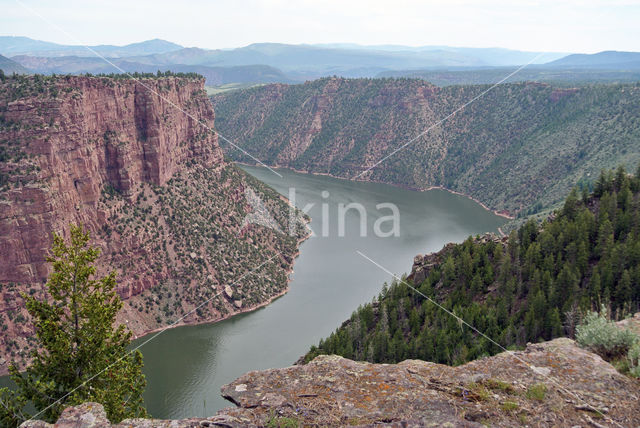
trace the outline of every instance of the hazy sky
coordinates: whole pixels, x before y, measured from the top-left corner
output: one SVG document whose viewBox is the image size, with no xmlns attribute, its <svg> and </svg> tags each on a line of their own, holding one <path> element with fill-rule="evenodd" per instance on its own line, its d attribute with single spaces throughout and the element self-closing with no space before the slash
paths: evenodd
<svg viewBox="0 0 640 428">
<path fill-rule="evenodd" d="M 502 47 L 527 50 L 593 53 L 602 50 L 625 50 L 640 51 L 640 1 L 622 0 L 488 0 L 317 0 L 107 0 L 1 0 L 0 35 L 19 35 L 66 44 L 125 44 L 159 37 L 187 46 L 210 48 L 238 47 L 257 42 L 310 43 L 328 43 L 345 42 L 365 44 L 442 45 L 480 47 Z M 68 33 L 70 37 L 24 8 L 22 3 Z"/>
</svg>

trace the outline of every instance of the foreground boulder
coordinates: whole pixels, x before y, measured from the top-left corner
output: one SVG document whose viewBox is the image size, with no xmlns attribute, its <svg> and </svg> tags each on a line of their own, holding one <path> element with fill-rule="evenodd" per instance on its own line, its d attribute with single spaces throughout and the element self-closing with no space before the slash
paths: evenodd
<svg viewBox="0 0 640 428">
<path fill-rule="evenodd" d="M 145 420 L 126 420 L 115 427 L 172 427 L 221 426 L 234 427 L 296 424 L 300 426 L 365 426 L 369 425 L 410 426 L 508 427 L 525 425 L 536 426 L 640 426 L 640 381 L 621 374 L 598 356 L 580 348 L 572 340 L 563 338 L 540 344 L 529 345 L 524 351 L 508 352 L 455 367 L 414 360 L 391 365 L 356 362 L 336 356 L 319 356 L 308 364 L 281 369 L 250 372 L 222 388 L 222 395 L 238 406 L 221 410 L 216 416 L 175 421 Z M 104 413 L 99 405 L 86 403 L 81 406 L 67 409 L 55 427 L 95 427 L 104 422 Z M 49 428 L 53 426 L 39 422 L 27 422 L 22 427 Z"/>
</svg>

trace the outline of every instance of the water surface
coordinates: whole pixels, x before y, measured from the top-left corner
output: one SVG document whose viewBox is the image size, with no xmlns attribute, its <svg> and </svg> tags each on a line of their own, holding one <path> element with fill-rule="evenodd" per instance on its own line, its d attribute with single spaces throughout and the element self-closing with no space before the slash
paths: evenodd
<svg viewBox="0 0 640 428">
<path fill-rule="evenodd" d="M 287 197 L 290 187 L 296 188 L 296 205 L 301 208 L 310 203 L 316 203 L 309 212 L 313 220 L 310 226 L 317 234 L 302 244 L 300 257 L 296 260 L 289 292 L 266 307 L 253 312 L 236 316 L 216 324 L 184 327 L 168 330 L 142 348 L 148 385 L 145 396 L 146 405 L 152 416 L 160 418 L 180 418 L 211 415 L 221 408 L 232 405 L 220 396 L 220 387 L 248 371 L 289 366 L 321 338 L 327 336 L 347 318 L 357 306 L 372 299 L 391 277 L 355 252 L 359 250 L 394 273 L 409 272 L 414 255 L 439 250 L 446 242 L 461 241 L 470 235 L 496 230 L 505 221 L 467 198 L 439 190 L 416 192 L 382 184 L 356 182 L 279 170 L 282 179 L 265 168 L 242 167 Z M 391 214 L 388 209 L 375 209 L 378 203 L 393 202 L 400 210 L 400 237 L 379 238 L 373 235 L 373 224 L 378 218 Z M 346 237 L 338 237 L 338 203 L 360 203 L 367 209 L 367 237 L 360 237 L 360 214 L 354 210 L 347 211 L 345 225 Z M 328 220 L 328 228 L 323 229 L 323 223 Z M 323 218 L 323 210 L 330 214 Z"/>
<path fill-rule="evenodd" d="M 302 243 L 300 256 L 295 263 L 289 292 L 266 307 L 250 313 L 239 315 L 215 324 L 183 327 L 167 330 L 142 347 L 148 384 L 145 394 L 145 403 L 152 417 L 168 419 L 210 415 L 231 404 L 220 396 L 220 387 L 248 371 L 289 366 L 322 338 L 327 336 L 347 318 L 361 304 L 371 300 L 391 277 L 355 252 L 360 251 L 394 273 L 409 272 L 414 255 L 439 250 L 446 242 L 461 241 L 470 235 L 496 230 L 505 221 L 467 198 L 439 190 L 417 192 L 381 184 L 356 182 L 279 170 L 282 179 L 265 168 L 242 167 L 287 197 L 291 186 L 296 189 L 296 205 L 301 208 L 314 203 L 309 213 L 313 219 L 310 225 L 317 235 Z M 376 209 L 377 204 L 390 202 L 397 206 L 400 213 L 400 233 L 398 237 L 377 237 L 372 233 L 375 220 L 391 214 L 388 209 Z M 348 204 L 353 202 L 361 204 L 366 210 L 366 237 L 360 236 L 360 214 L 353 209 L 346 212 L 344 237 L 338 237 L 338 203 Z M 7 376 L 0 379 L 0 386 L 10 386 Z M 390 224 L 385 222 L 381 230 L 387 231 Z"/>
</svg>

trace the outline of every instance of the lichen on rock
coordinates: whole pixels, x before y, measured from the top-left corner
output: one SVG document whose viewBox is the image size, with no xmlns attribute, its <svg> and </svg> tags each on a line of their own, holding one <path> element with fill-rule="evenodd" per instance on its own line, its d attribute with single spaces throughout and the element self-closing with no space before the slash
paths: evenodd
<svg viewBox="0 0 640 428">
<path fill-rule="evenodd" d="M 416 360 L 408 360 L 398 364 L 376 364 L 352 361 L 338 356 L 319 356 L 308 364 L 276 369 L 249 372 L 222 388 L 222 395 L 237 406 L 221 410 L 211 418 L 195 418 L 176 421 L 146 420 L 126 420 L 115 427 L 149 428 L 172 427 L 176 428 L 204 426 L 242 427 L 264 426 L 284 421 L 303 426 L 327 426 L 480 427 L 484 426 L 509 427 L 525 425 L 536 426 L 636 426 L 640 423 L 640 381 L 621 374 L 598 356 L 578 347 L 571 339 L 561 338 L 548 342 L 530 345 L 524 351 L 510 351 L 455 367 Z M 98 420 L 100 411 L 82 406 L 63 415 L 74 415 L 77 425 L 54 425 L 55 428 L 87 428 L 93 426 L 82 421 Z M 52 428 L 51 425 L 29 422 L 28 428 Z M 94 415 L 82 420 L 83 411 Z"/>
</svg>

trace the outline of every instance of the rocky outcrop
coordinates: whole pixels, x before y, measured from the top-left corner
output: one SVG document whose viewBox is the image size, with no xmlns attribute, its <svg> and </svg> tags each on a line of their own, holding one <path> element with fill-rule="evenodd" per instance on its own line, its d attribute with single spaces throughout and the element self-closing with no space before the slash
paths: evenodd
<svg viewBox="0 0 640 428">
<path fill-rule="evenodd" d="M 640 337 L 640 312 L 633 314 L 633 316 L 629 317 L 617 322 L 618 326 L 624 329 L 629 329 Z"/>
<path fill-rule="evenodd" d="M 141 420 L 124 421 L 117 427 L 172 427 L 221 426 L 229 427 L 252 426 L 286 426 L 284 422 L 298 426 L 403 426 L 407 427 L 442 426 L 471 427 L 494 426 L 499 427 L 528 426 L 637 426 L 640 422 L 640 381 L 622 375 L 598 356 L 579 348 L 569 339 L 556 339 L 549 342 L 527 346 L 523 351 L 507 352 L 454 367 L 414 360 L 391 365 L 356 362 L 336 356 L 320 356 L 307 365 L 261 371 L 250 372 L 222 388 L 222 394 L 239 407 L 225 409 L 210 418 L 177 421 Z M 91 422 L 103 417 L 100 407 L 86 405 L 67 410 L 56 427 L 92 427 Z M 30 422 L 22 427 L 51 428 L 46 423 Z"/>
<path fill-rule="evenodd" d="M 286 230 L 289 206 L 274 192 L 225 161 L 214 131 L 214 112 L 200 77 L 164 77 L 135 79 L 69 76 L 57 77 L 14 77 L 0 83 L 0 272 L 0 322 L 7 327 L 0 341 L 0 373 L 6 372 L 8 360 L 22 360 L 33 339 L 20 293 L 24 292 L 44 297 L 43 286 L 51 269 L 46 259 L 54 231 L 66 235 L 70 223 L 82 224 L 91 232 L 92 242 L 103 250 L 97 263 L 99 275 L 116 270 L 119 295 L 127 301 L 119 317 L 137 335 L 163 327 L 183 315 L 183 323 L 213 321 L 262 305 L 286 291 L 287 281 L 300 236 L 287 236 L 265 227 L 242 223 L 252 209 L 244 194 L 251 187 L 279 223 L 279 230 Z M 259 279 L 245 279 L 241 285 L 233 283 L 264 258 L 274 256 L 276 251 L 281 255 L 265 266 L 271 273 Z M 225 287 L 233 287 L 234 302 L 222 298 Z"/>
<path fill-rule="evenodd" d="M 448 253 L 455 248 L 457 244 L 453 243 L 447 243 L 442 249 L 437 252 L 429 253 L 425 255 L 419 254 L 414 257 L 414 259 L 411 271 L 407 278 L 415 284 L 421 284 L 427 277 L 432 268 L 439 265 L 445 260 Z M 486 234 L 479 236 L 473 238 L 476 243 L 486 243 L 490 242 L 501 243 L 506 243 L 509 237 L 499 237 L 493 233 L 486 233 Z"/>
</svg>

